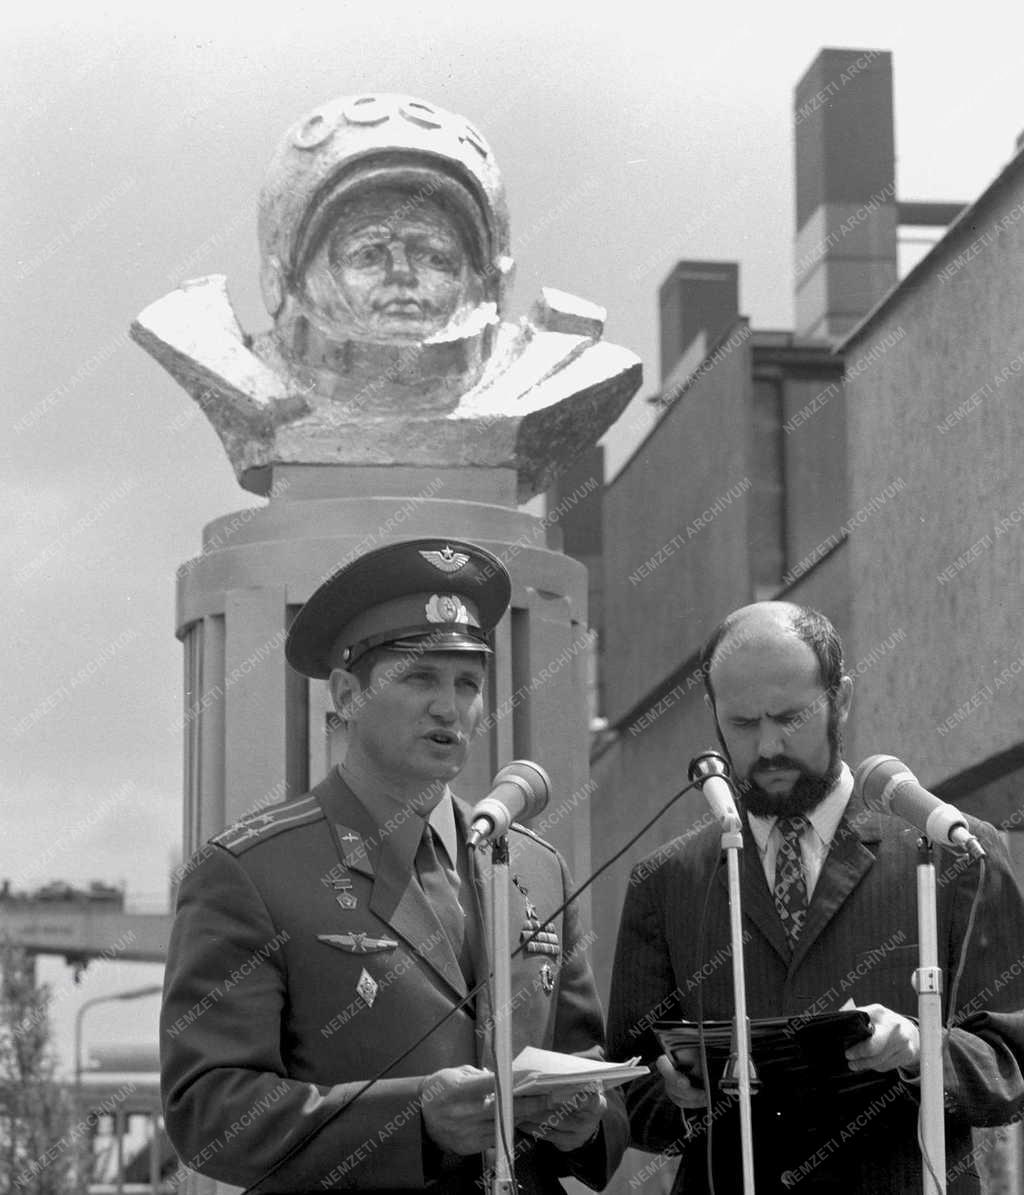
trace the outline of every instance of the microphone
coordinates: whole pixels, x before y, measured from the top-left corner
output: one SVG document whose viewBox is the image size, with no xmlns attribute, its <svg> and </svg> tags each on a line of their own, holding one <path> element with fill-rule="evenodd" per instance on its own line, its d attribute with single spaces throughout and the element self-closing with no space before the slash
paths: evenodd
<svg viewBox="0 0 1024 1195">
<path fill-rule="evenodd" d="M 506 834 L 513 820 L 525 820 L 534 816 L 546 807 L 550 796 L 550 780 L 545 770 L 536 763 L 526 760 L 514 760 L 501 769 L 495 776 L 490 793 L 475 806 L 470 817 L 471 827 L 468 837 L 469 847 L 476 847 Z"/>
<path fill-rule="evenodd" d="M 729 775 L 729 766 L 724 756 L 713 750 L 706 750 L 691 760 L 688 774 L 691 781 L 698 783 L 715 816 L 725 829 L 738 830 L 741 824 Z"/>
<path fill-rule="evenodd" d="M 958 809 L 936 797 L 921 786 L 915 775 L 896 757 L 878 754 L 865 759 L 858 767 L 854 777 L 854 788 L 868 804 L 896 814 L 909 822 L 934 842 L 967 851 L 974 860 L 984 857 L 986 852 L 976 837 L 970 831 L 965 817 Z"/>
</svg>

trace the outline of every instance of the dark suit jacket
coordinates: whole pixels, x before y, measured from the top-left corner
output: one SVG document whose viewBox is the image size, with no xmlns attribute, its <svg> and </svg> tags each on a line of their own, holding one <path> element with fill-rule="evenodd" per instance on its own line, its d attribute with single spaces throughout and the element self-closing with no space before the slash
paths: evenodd
<svg viewBox="0 0 1024 1195">
<path fill-rule="evenodd" d="M 463 1063 L 490 1065 L 487 997 L 441 1021 L 467 992 L 466 981 L 429 905 L 407 871 L 399 873 L 390 852 L 391 836 L 372 821 L 336 772 L 305 797 L 235 825 L 196 854 L 182 881 L 167 964 L 161 1034 L 162 1082 L 167 1130 L 184 1163 L 210 1176 L 268 1193 L 348 1188 L 376 1191 L 419 1189 L 480 1192 L 481 1160 L 442 1155 L 425 1139 L 418 1096 L 422 1076 Z M 552 920 L 561 947 L 555 954 L 523 953 L 512 964 L 513 1055 L 526 1045 L 602 1057 L 603 1019 L 574 905 Z M 557 1175 L 573 1174 L 594 1187 L 604 1186 L 622 1156 L 628 1130 L 621 1096 L 609 1091 L 609 1107 L 596 1139 L 570 1154 L 531 1140 L 516 1140 L 516 1175 L 524 1191 L 560 1192 Z M 569 888 L 563 862 L 555 849 L 517 825 L 508 836 L 516 881 L 511 910 L 515 938 L 527 919 L 527 901 L 544 920 L 561 904 Z M 491 893 L 472 863 L 478 907 L 473 923 L 484 926 Z M 305 1136 L 345 1104 L 346 1108 L 272 1174 L 263 1178 Z M 364 1084 L 437 1024 L 421 1044 L 369 1088 Z M 486 959 L 473 960 L 479 978 L 488 974 Z M 466 807 L 455 801 L 463 834 Z M 322 942 L 320 935 L 341 936 L 341 943 Z"/>
<path fill-rule="evenodd" d="M 811 899 L 806 924 L 791 958 L 755 844 L 745 824 L 741 874 L 747 1000 L 750 1017 L 796 1016 L 838 1009 L 849 998 L 856 1004 L 880 1003 L 909 1017 L 918 1011 L 910 976 L 918 964 L 916 872 L 918 834 L 899 818 L 868 811 L 854 796 L 844 814 Z M 640 1052 L 649 1060 L 661 1051 L 649 1027 L 655 1018 L 730 1019 L 733 1011 L 727 872 L 721 857 L 721 831 L 716 824 L 689 838 L 678 838 L 635 867 L 621 921 L 609 1009 L 609 1054 L 616 1059 Z M 958 1025 L 943 1035 L 948 1195 L 978 1190 L 968 1126 L 1005 1123 L 1024 1106 L 1020 1010 L 1024 1005 L 1024 903 L 1001 842 L 992 826 L 968 819 L 988 852 L 987 877 L 957 996 Z M 752 1096 L 757 1193 L 842 1191 L 848 1195 L 899 1195 L 921 1189 L 921 1167 L 916 1136 L 919 1091 L 893 1074 L 886 1089 L 865 1094 L 858 1105 L 833 1109 L 772 1102 L 763 1092 Z M 706 1191 L 707 1120 L 700 1111 L 685 1118 L 663 1095 L 660 1075 L 635 1083 L 627 1096 L 634 1144 L 646 1150 L 684 1153 L 675 1189 L 691 1194 Z M 943 850 L 936 850 L 938 938 L 946 1008 L 980 871 Z M 710 1122 L 717 1192 L 742 1191 L 738 1119 L 732 1111 Z M 705 933 L 701 942 L 701 911 L 710 890 Z M 996 1009 L 1017 1014 L 1006 1018 L 985 1016 Z"/>
</svg>

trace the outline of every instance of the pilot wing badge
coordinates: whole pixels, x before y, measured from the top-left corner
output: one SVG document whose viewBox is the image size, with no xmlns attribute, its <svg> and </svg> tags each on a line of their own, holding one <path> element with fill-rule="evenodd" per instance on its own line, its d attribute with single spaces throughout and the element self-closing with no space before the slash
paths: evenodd
<svg viewBox="0 0 1024 1195">
<path fill-rule="evenodd" d="M 469 560 L 469 555 L 453 550 L 450 545 L 446 545 L 443 550 L 421 550 L 420 555 L 429 563 L 443 573 L 453 573 L 459 571 Z"/>
<path fill-rule="evenodd" d="M 395 939 L 371 937 L 365 931 L 339 934 L 317 934 L 317 939 L 325 944 L 347 952 L 360 954 L 377 953 L 396 949 L 399 944 Z"/>
</svg>

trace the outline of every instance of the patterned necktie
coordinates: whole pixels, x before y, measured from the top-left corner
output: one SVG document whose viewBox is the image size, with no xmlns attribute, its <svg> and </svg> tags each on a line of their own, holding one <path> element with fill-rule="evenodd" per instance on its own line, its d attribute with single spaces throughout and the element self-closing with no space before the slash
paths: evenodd
<svg viewBox="0 0 1024 1195">
<path fill-rule="evenodd" d="M 466 933 L 466 914 L 460 902 L 461 880 L 456 870 L 442 861 L 448 857 L 432 826 L 426 822 L 415 859 L 415 866 L 420 885 L 451 945 L 453 951 L 461 966 L 468 984 L 472 983 L 472 963 Z"/>
<path fill-rule="evenodd" d="M 776 858 L 774 887 L 773 891 L 775 905 L 792 950 L 795 946 L 806 919 L 808 901 L 800 847 L 800 837 L 807 824 L 807 819 L 801 815 L 790 817 L 780 817 L 776 823 L 783 837 Z"/>
</svg>

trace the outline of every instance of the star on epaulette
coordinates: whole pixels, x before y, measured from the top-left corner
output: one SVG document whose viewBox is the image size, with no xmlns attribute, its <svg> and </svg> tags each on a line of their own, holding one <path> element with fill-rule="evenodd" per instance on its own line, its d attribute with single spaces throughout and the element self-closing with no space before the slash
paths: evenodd
<svg viewBox="0 0 1024 1195">
<path fill-rule="evenodd" d="M 312 823 L 324 817 L 316 798 L 306 797 L 293 802 L 288 802 L 247 817 L 232 825 L 213 837 L 211 841 L 232 853 L 239 854 L 260 842 L 268 840 L 285 831 Z"/>
<path fill-rule="evenodd" d="M 429 563 L 445 574 L 451 574 L 460 570 L 470 559 L 468 554 L 454 551 L 449 544 L 441 550 L 421 550 L 420 555 Z"/>
</svg>

